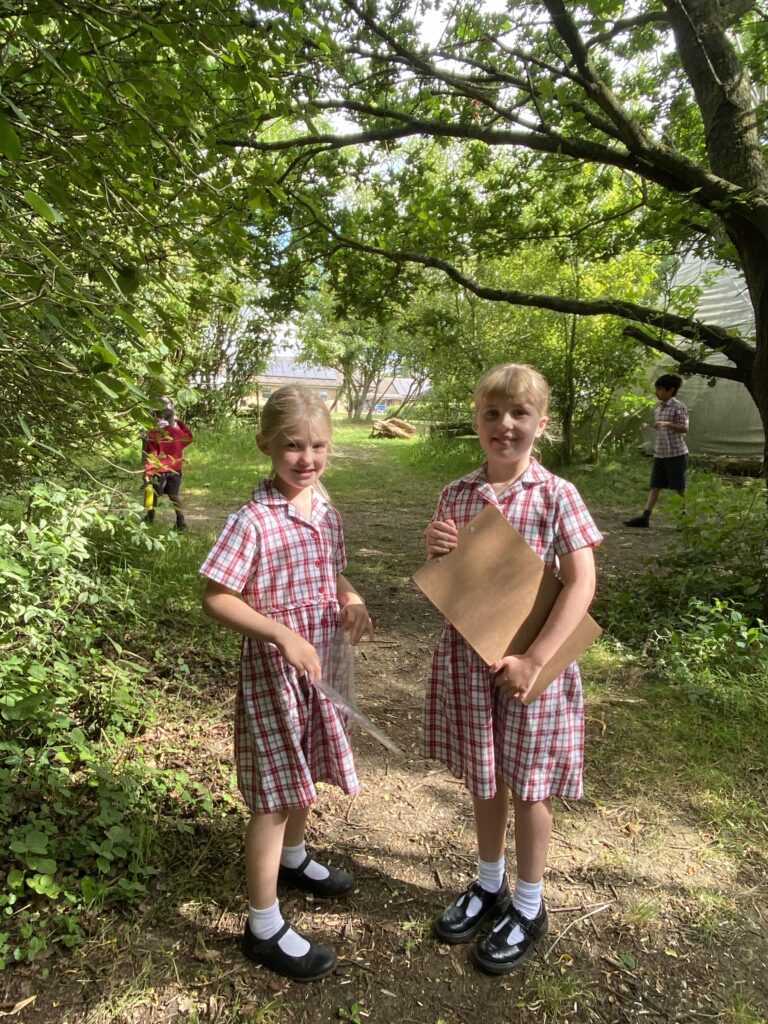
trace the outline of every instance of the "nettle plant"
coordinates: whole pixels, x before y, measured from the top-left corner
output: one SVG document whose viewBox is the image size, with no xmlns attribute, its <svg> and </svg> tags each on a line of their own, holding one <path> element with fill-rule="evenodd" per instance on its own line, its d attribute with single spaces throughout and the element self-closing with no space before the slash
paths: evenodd
<svg viewBox="0 0 768 1024">
<path fill-rule="evenodd" d="M 2 738 L 0 742 L 0 829 L 6 837 L 8 862 L 0 895 L 0 967 L 10 960 L 31 959 L 54 938 L 73 945 L 81 938 L 81 913 L 89 904 L 135 899 L 154 870 L 148 856 L 151 825 L 170 806 L 175 814 L 202 798 L 183 773 L 158 772 L 143 759 L 140 747 L 128 739 L 138 735 L 153 713 L 141 685 L 146 664 L 119 641 L 142 620 L 145 631 L 150 616 L 143 614 L 140 557 L 169 541 L 154 537 L 137 522 L 138 512 L 124 508 L 122 498 L 111 493 L 40 483 L 32 489 L 26 509 L 18 521 L 0 523 L 0 640 L 4 653 L 0 668 Z"/>
</svg>

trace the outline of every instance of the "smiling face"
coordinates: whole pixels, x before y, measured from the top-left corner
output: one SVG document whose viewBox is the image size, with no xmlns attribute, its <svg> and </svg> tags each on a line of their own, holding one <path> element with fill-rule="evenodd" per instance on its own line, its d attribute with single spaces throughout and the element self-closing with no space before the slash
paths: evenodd
<svg viewBox="0 0 768 1024">
<path fill-rule="evenodd" d="M 479 440 L 488 462 L 488 478 L 490 482 L 510 482 L 518 477 L 528 468 L 534 443 L 543 432 L 549 419 L 542 415 L 527 396 L 514 397 L 489 395 L 482 399 L 476 411 L 475 422 Z"/>
<path fill-rule="evenodd" d="M 307 421 L 292 430 L 290 436 L 281 431 L 269 441 L 261 435 L 257 440 L 260 450 L 271 457 L 276 488 L 285 496 L 291 500 L 318 481 L 326 467 L 329 439 L 325 437 L 319 426 Z"/>
</svg>

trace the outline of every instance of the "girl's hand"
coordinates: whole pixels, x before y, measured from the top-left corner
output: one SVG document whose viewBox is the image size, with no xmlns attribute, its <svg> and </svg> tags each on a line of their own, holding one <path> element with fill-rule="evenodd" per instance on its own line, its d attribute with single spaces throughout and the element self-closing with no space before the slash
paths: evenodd
<svg viewBox="0 0 768 1024">
<path fill-rule="evenodd" d="M 457 546 L 458 540 L 458 530 L 452 518 L 444 521 L 432 521 L 427 528 L 425 536 L 426 542 L 426 550 L 428 557 L 437 557 L 447 554 Z"/>
<path fill-rule="evenodd" d="M 535 665 L 524 656 L 507 656 L 492 664 L 490 668 L 494 684 L 500 687 L 511 700 L 523 701 L 530 691 L 540 672 L 540 666 Z"/>
<path fill-rule="evenodd" d="M 295 669 L 299 676 L 306 676 L 312 684 L 322 679 L 322 667 L 315 648 L 307 641 L 296 633 L 290 630 L 286 630 L 285 637 L 276 641 L 276 645 L 287 662 Z"/>
<path fill-rule="evenodd" d="M 351 645 L 355 645 L 366 635 L 373 640 L 373 628 L 371 619 L 364 602 L 350 602 L 341 607 L 341 622 L 342 628 L 348 635 Z"/>
</svg>

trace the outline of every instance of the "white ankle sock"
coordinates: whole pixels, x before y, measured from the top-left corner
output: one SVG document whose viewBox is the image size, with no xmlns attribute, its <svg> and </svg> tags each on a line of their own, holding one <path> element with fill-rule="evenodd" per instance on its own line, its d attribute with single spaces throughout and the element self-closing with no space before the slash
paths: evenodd
<svg viewBox="0 0 768 1024">
<path fill-rule="evenodd" d="M 512 904 L 522 916 L 529 920 L 535 919 L 541 908 L 542 898 L 543 880 L 533 884 L 517 878 L 512 898 Z M 520 926 L 516 925 L 509 937 L 509 943 L 513 944 L 522 941 L 524 934 Z M 498 930 L 508 920 L 506 916 L 494 927 L 494 931 Z"/>
<path fill-rule="evenodd" d="M 294 846 L 283 846 L 280 863 L 283 867 L 294 869 L 298 868 L 302 863 L 306 857 L 306 852 L 305 843 Z M 327 868 L 312 859 L 304 869 L 304 873 L 310 878 L 314 880 L 322 880 L 330 876 Z"/>
<path fill-rule="evenodd" d="M 542 899 L 543 881 L 532 883 L 517 878 L 515 884 L 512 900 L 513 905 L 527 919 L 534 919 L 540 911 Z"/>
<path fill-rule="evenodd" d="M 498 892 L 504 882 L 505 858 L 503 857 L 495 862 L 486 862 L 478 857 L 478 880 L 480 885 L 485 891 L 493 893 Z M 466 907 L 467 916 L 472 917 L 479 913 L 482 907 L 481 901 L 473 892 Z"/>
<path fill-rule="evenodd" d="M 485 861 L 478 857 L 477 863 L 478 867 L 478 879 L 482 888 L 488 892 L 495 893 L 499 891 L 503 884 L 505 872 L 505 858 L 503 855 L 499 860 L 492 862 Z"/>
<path fill-rule="evenodd" d="M 276 900 L 272 906 L 264 909 L 256 908 L 249 905 L 248 921 L 251 932 L 257 940 L 265 940 L 276 934 L 285 923 L 279 909 L 279 901 Z M 310 943 L 291 928 L 281 938 L 278 943 L 280 949 L 288 955 L 294 957 L 301 957 L 310 949 Z"/>
</svg>

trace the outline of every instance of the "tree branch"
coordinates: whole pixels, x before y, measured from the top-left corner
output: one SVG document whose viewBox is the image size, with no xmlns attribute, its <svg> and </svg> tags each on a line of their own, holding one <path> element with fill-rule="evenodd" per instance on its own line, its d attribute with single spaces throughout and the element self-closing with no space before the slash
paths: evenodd
<svg viewBox="0 0 768 1024">
<path fill-rule="evenodd" d="M 587 50 L 606 42 L 610 41 L 618 35 L 629 32 L 636 28 L 651 24 L 669 24 L 669 19 L 666 13 L 661 11 L 649 11 L 637 16 L 618 20 L 613 23 L 612 27 L 604 32 L 596 34 L 585 41 L 585 46 Z"/>
<path fill-rule="evenodd" d="M 655 146 L 653 152 L 637 155 L 582 138 L 562 136 L 554 132 L 546 134 L 525 130 L 496 130 L 473 124 L 418 119 L 398 111 L 398 119 L 408 123 L 377 129 L 364 130 L 345 135 L 332 132 L 306 135 L 283 140 L 259 141 L 247 138 L 220 138 L 216 140 L 219 146 L 266 152 L 276 152 L 312 146 L 318 151 L 334 150 L 375 142 L 384 142 L 419 136 L 474 140 L 493 146 L 517 146 L 538 152 L 566 156 L 591 163 L 610 165 L 652 181 L 666 189 L 686 195 L 697 204 L 708 210 L 713 203 L 726 204 L 746 220 L 763 230 L 768 210 L 768 199 L 754 195 L 748 196 L 737 186 L 712 174 L 666 147 Z M 353 111 L 380 118 L 390 117 L 387 112 L 368 104 L 332 101 L 334 108 Z M 310 105 L 316 109 L 322 109 L 322 103 Z M 663 150 L 665 157 L 657 160 Z"/>
<path fill-rule="evenodd" d="M 629 325 L 622 330 L 624 335 L 639 341 L 647 347 L 668 355 L 675 360 L 681 370 L 686 373 L 732 380 L 746 385 L 748 378 L 738 367 L 710 364 L 692 357 L 691 353 L 650 335 L 635 326 Z"/>
<path fill-rule="evenodd" d="M 439 270 L 462 287 L 481 298 L 510 304 L 584 316 L 614 316 L 665 330 L 724 353 L 744 373 L 750 372 L 755 356 L 755 349 L 744 339 L 733 335 L 721 327 L 624 300 L 614 299 L 582 300 L 485 286 L 469 277 L 452 264 L 440 258 L 406 250 L 390 250 L 363 243 L 343 235 L 335 228 L 323 220 L 305 200 L 296 200 L 324 230 L 340 244 L 348 248 L 382 258 L 401 265 L 411 263 Z"/>
</svg>

